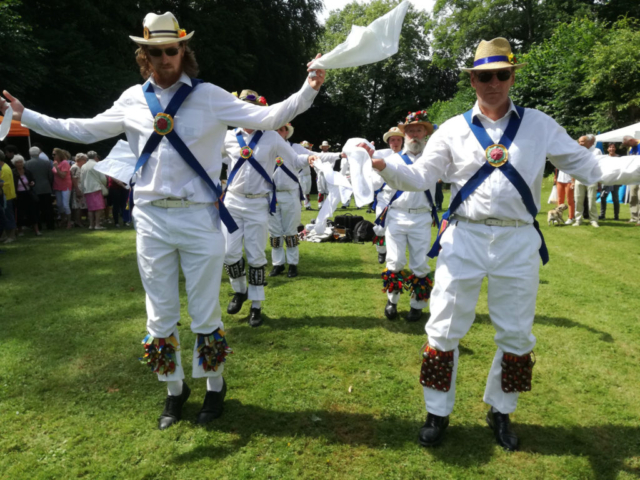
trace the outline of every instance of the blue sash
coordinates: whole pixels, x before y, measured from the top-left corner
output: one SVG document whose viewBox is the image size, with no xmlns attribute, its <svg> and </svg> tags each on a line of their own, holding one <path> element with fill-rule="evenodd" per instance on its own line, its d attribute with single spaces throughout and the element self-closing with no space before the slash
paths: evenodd
<svg viewBox="0 0 640 480">
<path fill-rule="evenodd" d="M 381 187 L 374 192 L 374 200 L 371 206 L 371 208 L 375 213 L 375 211 L 377 207 L 378 199 L 378 195 L 383 191 L 385 186 L 387 185 L 385 181 Z"/>
<path fill-rule="evenodd" d="M 229 175 L 225 191 L 230 187 L 239 169 L 248 161 L 251 166 L 255 169 L 272 188 L 272 197 L 270 203 L 270 212 L 271 216 L 276 210 L 276 189 L 275 184 L 270 176 L 253 156 L 253 152 L 256 146 L 263 135 L 263 131 L 257 130 L 253 136 L 248 146 L 251 150 L 251 154 L 249 158 L 240 157 Z M 247 145 L 240 130 L 236 131 L 236 136 L 241 152 Z"/>
<path fill-rule="evenodd" d="M 393 203 L 396 200 L 405 192 L 398 189 L 386 207 L 374 223 L 382 227 L 385 227 L 387 213 L 390 207 Z M 428 202 L 431 206 L 431 214 L 435 226 L 439 226 L 439 220 L 436 207 L 429 190 L 428 189 L 424 191 Z M 406 153 L 400 155 L 404 162 L 408 165 L 414 164 Z M 377 193 L 375 193 L 376 198 L 373 204 L 377 205 Z M 382 190 L 386 184 L 385 183 L 378 192 Z"/>
<path fill-rule="evenodd" d="M 276 165 L 274 169 L 274 173 L 279 168 L 297 184 L 298 186 L 300 200 L 302 201 L 305 199 L 303 193 L 298 177 L 294 174 L 291 171 L 285 164 L 280 165 Z"/>
<path fill-rule="evenodd" d="M 530 189 L 523 178 L 511 163 L 507 162 L 499 166 L 493 166 L 486 160 L 484 165 L 465 183 L 451 202 L 450 207 L 444 215 L 439 233 L 428 255 L 431 259 L 438 255 L 441 248 L 440 244 L 441 238 L 448 225 L 449 218 L 456 210 L 495 170 L 500 170 L 507 178 L 521 195 L 524 205 L 533 218 L 533 225 L 540 236 L 542 243 L 539 251 L 543 264 L 547 263 L 549 259 L 548 251 L 536 217 L 538 212 Z M 494 144 L 478 118 L 472 118 L 472 109 L 463 114 L 463 115 L 475 137 L 485 151 Z M 525 112 L 524 108 L 516 106 L 518 115 L 512 114 L 504 134 L 498 143 L 508 150 L 516 136 Z"/>
<path fill-rule="evenodd" d="M 220 187 L 214 183 L 185 143 L 181 140 L 174 128 L 171 131 L 163 135 L 154 130 L 144 147 L 135 167 L 134 175 L 144 166 L 163 138 L 166 137 L 171 144 L 190 167 L 201 177 L 214 193 L 215 200 L 218 204 L 219 213 L 222 220 L 230 233 L 239 229 L 220 198 L 222 194 Z M 154 118 L 161 113 L 167 114 L 173 119 L 177 111 L 188 96 L 203 80 L 192 79 L 193 87 L 184 83 L 173 96 L 164 112 L 155 94 L 153 84 L 149 81 L 142 86 L 144 95 L 151 113 Z"/>
</svg>

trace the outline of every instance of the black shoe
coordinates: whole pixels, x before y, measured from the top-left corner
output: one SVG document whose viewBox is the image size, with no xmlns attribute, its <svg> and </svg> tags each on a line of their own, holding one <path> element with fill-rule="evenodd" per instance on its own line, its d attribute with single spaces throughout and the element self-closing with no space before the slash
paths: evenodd
<svg viewBox="0 0 640 480">
<path fill-rule="evenodd" d="M 511 429 L 511 423 L 508 414 L 503 414 L 490 409 L 487 414 L 486 421 L 489 426 L 494 432 L 497 443 L 507 451 L 517 451 L 518 447 L 518 439 L 515 433 Z"/>
<path fill-rule="evenodd" d="M 604 220 L 605 218 L 605 216 L 603 215 L 599 215 L 598 220 Z"/>
<path fill-rule="evenodd" d="M 367 209 L 366 213 L 369 214 L 370 214 L 374 213 L 372 209 L 371 211 L 370 207 L 369 209 Z"/>
<path fill-rule="evenodd" d="M 168 395 L 166 399 L 164 409 L 161 415 L 158 419 L 158 429 L 163 430 L 180 421 L 182 412 L 182 408 L 190 396 L 191 391 L 187 384 L 183 382 L 182 394 L 176 396 Z"/>
<path fill-rule="evenodd" d="M 310 207 L 305 207 L 305 210 L 310 211 L 314 210 L 311 208 L 313 207 L 308 206 Z"/>
<path fill-rule="evenodd" d="M 340 208 L 345 209 L 349 208 L 348 207 L 344 205 Z"/>
<path fill-rule="evenodd" d="M 232 300 L 228 303 L 227 313 L 231 315 L 237 314 L 241 310 L 243 303 L 248 299 L 248 293 L 240 293 L 236 292 L 233 296 Z"/>
<path fill-rule="evenodd" d="M 444 417 L 435 415 L 429 413 L 425 423 L 419 430 L 419 444 L 425 447 L 431 447 L 439 445 L 444 440 L 444 433 L 449 424 L 449 416 Z"/>
<path fill-rule="evenodd" d="M 397 305 L 388 300 L 384 313 L 388 320 L 394 320 L 397 316 Z"/>
<path fill-rule="evenodd" d="M 415 322 L 420 320 L 422 316 L 422 309 L 418 309 L 411 307 L 409 312 L 406 317 L 406 321 L 409 322 Z"/>
<path fill-rule="evenodd" d="M 381 264 L 385 263 L 386 259 L 386 253 L 378 253 L 378 263 Z"/>
<path fill-rule="evenodd" d="M 261 314 L 261 308 L 251 308 L 250 312 L 249 325 L 253 327 L 257 327 L 261 325 L 262 325 L 263 321 Z"/>
<path fill-rule="evenodd" d="M 290 263 L 288 270 L 288 275 L 287 273 L 288 278 L 294 278 L 298 276 L 298 274 L 297 265 L 291 265 Z"/>
<path fill-rule="evenodd" d="M 285 268 L 284 265 L 274 265 L 273 268 L 269 274 L 269 277 L 274 277 L 279 275 L 284 272 Z"/>
<path fill-rule="evenodd" d="M 197 419 L 197 424 L 204 425 L 221 416 L 223 412 L 224 402 L 227 390 L 226 383 L 223 378 L 223 389 L 219 392 L 207 391 L 205 397 L 202 408 L 198 414 Z"/>
</svg>

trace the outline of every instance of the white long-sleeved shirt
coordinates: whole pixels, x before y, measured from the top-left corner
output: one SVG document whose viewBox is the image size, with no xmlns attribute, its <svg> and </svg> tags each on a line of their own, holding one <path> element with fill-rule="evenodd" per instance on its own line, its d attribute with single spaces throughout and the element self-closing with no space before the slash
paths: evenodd
<svg viewBox="0 0 640 480">
<path fill-rule="evenodd" d="M 309 156 L 312 155 L 316 155 L 315 153 L 307 149 L 300 144 L 296 144 L 289 142 L 293 149 L 300 155 L 305 155 Z M 308 161 L 303 168 L 298 171 L 298 176 L 307 176 L 311 175 L 310 164 L 309 166 Z"/>
<path fill-rule="evenodd" d="M 405 191 L 392 203 L 390 208 L 405 209 L 415 209 L 430 208 L 431 206 L 427 200 L 424 190 L 429 189 L 434 196 L 435 190 L 435 182 L 421 191 Z M 381 204 L 388 205 L 391 200 L 396 193 L 398 189 L 392 187 L 387 184 L 379 195 Z M 392 164 L 396 165 L 400 163 L 406 165 L 400 154 L 396 153 L 389 156 L 384 160 L 388 165 Z M 423 154 L 414 154 L 405 149 L 402 152 L 402 154 L 407 154 L 414 164 Z"/>
<path fill-rule="evenodd" d="M 600 181 L 606 184 L 640 183 L 640 159 L 632 157 L 620 157 L 613 159 L 596 156 L 576 143 L 557 122 L 547 115 L 534 109 L 525 109 L 524 119 L 509 151 L 509 161 L 516 168 L 531 190 L 537 208 L 540 208 L 542 183 L 545 164 L 547 156 L 556 167 L 588 185 Z M 444 123 L 431 137 L 421 158 L 412 166 L 396 162 L 388 162 L 381 175 L 392 187 L 404 190 L 421 191 L 431 186 L 439 179 L 451 183 L 452 198 L 486 161 L 484 150 L 471 131 L 463 116 L 459 115 Z M 496 219 L 532 222 L 532 218 L 514 186 L 501 172 L 494 172 L 483 182 L 457 210 L 456 214 L 473 220 Z M 481 113 L 476 102 L 471 115 L 478 117 L 493 141 L 498 143 L 512 115 L 518 115 L 512 102 L 506 116 L 494 122 Z"/>
<path fill-rule="evenodd" d="M 318 93 L 305 81 L 303 87 L 283 102 L 267 107 L 254 105 L 240 100 L 221 88 L 209 83 L 202 83 L 187 97 L 175 116 L 175 130 L 214 182 L 218 184 L 222 164 L 221 149 L 229 125 L 252 129 L 275 130 L 309 108 Z M 153 131 L 153 117 L 147 105 L 141 84 L 127 89 L 110 109 L 91 119 L 55 119 L 27 109 L 23 112 L 22 122 L 25 126 L 43 135 L 80 143 L 92 143 L 124 133 L 134 154 L 139 157 L 145 144 Z M 167 197 L 183 198 L 195 202 L 214 202 L 214 195 L 206 184 L 185 162 L 167 139 L 163 138 L 138 176 L 134 192 L 135 202 L 139 205 Z M 182 84 L 191 84 L 191 79 L 184 73 L 175 84 L 165 89 L 158 86 L 151 77 L 156 96 L 164 110 Z"/>
<path fill-rule="evenodd" d="M 265 131 L 253 151 L 253 156 L 271 178 L 274 178 L 274 171 L 277 156 L 283 157 L 285 165 L 295 173 L 303 161 L 287 142 L 275 131 Z M 229 192 L 243 195 L 272 193 L 272 187 L 247 160 L 239 169 L 228 189 Z M 229 176 L 240 159 L 240 147 L 236 134 L 240 131 L 245 143 L 249 145 L 256 132 L 248 133 L 242 129 L 228 130 L 220 153 L 229 160 Z M 296 185 L 290 189 L 298 188 Z"/>
</svg>

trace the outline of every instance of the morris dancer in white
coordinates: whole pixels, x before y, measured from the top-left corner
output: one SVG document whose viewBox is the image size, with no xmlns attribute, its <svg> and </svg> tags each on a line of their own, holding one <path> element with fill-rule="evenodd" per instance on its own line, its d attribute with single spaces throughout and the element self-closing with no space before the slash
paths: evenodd
<svg viewBox="0 0 640 480">
<path fill-rule="evenodd" d="M 469 330 L 475 318 L 475 310 L 483 278 L 489 277 L 488 303 L 491 320 L 496 330 L 495 341 L 497 348 L 487 381 L 484 401 L 491 406 L 486 419 L 499 445 L 508 450 L 517 450 L 519 440 L 511 428 L 509 416 L 516 408 L 519 394 L 530 390 L 534 359 L 532 352 L 536 342 L 532 329 L 539 278 L 539 255 L 546 264 L 548 254 L 535 218 L 540 206 L 541 187 L 547 158 L 559 169 L 586 183 L 628 184 L 640 182 L 640 160 L 633 157 L 598 157 L 573 141 L 554 120 L 540 111 L 516 107 L 509 98 L 509 91 L 515 80 L 515 71 L 524 65 L 517 63 L 507 39 L 497 38 L 488 42 L 483 40 L 477 48 L 473 68 L 468 69 L 472 87 L 476 90 L 477 102 L 471 110 L 444 123 L 432 136 L 422 157 L 413 165 L 375 159 L 374 166 L 391 186 L 406 190 L 421 191 L 432 186 L 440 178 L 452 184 L 452 203 L 442 220 L 441 233 L 429 255 L 439 255 L 430 305 L 431 316 L 426 326 L 428 344 L 424 350 L 421 377 L 428 417 L 419 434 L 420 444 L 430 447 L 441 442 L 454 406 L 459 342 Z"/>
<path fill-rule="evenodd" d="M 271 215 L 275 215 L 277 211 L 276 202 L 282 200 L 287 202 L 290 192 L 282 192 L 276 195 L 276 186 L 273 181 L 274 169 L 280 164 L 291 171 L 298 171 L 304 162 L 308 162 L 309 155 L 302 155 L 299 160 L 298 155 L 286 141 L 275 131 L 264 131 L 245 128 L 228 130 L 222 149 L 222 154 L 230 160 L 226 192 L 224 196 L 224 203 L 238 226 L 237 231 L 231 232 L 227 228 L 223 228 L 226 245 L 225 267 L 235 294 L 227 307 L 227 314 L 238 314 L 247 298 L 252 301 L 249 323 L 252 327 L 258 327 L 264 322 L 261 313 L 261 302 L 265 300 L 265 269 L 267 262 L 265 251 Z M 255 92 L 250 90 L 244 90 L 239 98 L 247 103 L 266 106 L 266 100 Z M 248 265 L 248 286 L 243 254 L 243 243 Z M 294 193 L 299 208 L 299 193 L 297 184 Z"/>
<path fill-rule="evenodd" d="M 315 167 L 315 169 L 317 176 L 318 202 L 318 210 L 320 210 L 324 201 L 329 193 L 329 188 L 323 173 Z M 344 155 L 340 153 L 333 153 L 328 151 L 331 146 L 327 141 L 323 141 L 321 145 L 321 152 L 319 155 L 319 159 L 321 162 L 335 164 L 335 162 L 341 158 L 344 158 Z M 311 151 L 311 147 L 304 147 L 307 148 Z M 305 146 L 303 141 L 302 145 Z"/>
<path fill-rule="evenodd" d="M 312 181 L 311 168 L 309 164 L 307 164 L 298 171 L 298 177 L 304 199 L 304 206 L 306 210 L 311 211 L 312 209 L 310 201 L 310 193 L 312 185 Z M 294 132 L 294 128 L 289 122 L 286 126 L 282 127 L 287 129 L 285 138 L 295 151 L 300 154 L 314 155 L 310 148 L 308 149 L 300 144 L 293 144 L 290 140 Z"/>
<path fill-rule="evenodd" d="M 383 140 L 391 147 L 387 149 L 376 150 L 374 154 L 374 158 L 383 159 L 395 153 L 401 152 L 404 139 L 404 135 L 398 127 L 393 127 L 383 135 Z M 377 218 L 382 214 L 387 205 L 384 200 L 382 191 L 386 184 L 383 178 L 374 171 L 373 173 L 374 177 L 373 185 L 375 190 L 374 195 L 374 201 L 371 207 Z M 382 264 L 386 262 L 386 252 L 387 252 L 385 235 L 386 227 L 379 225 L 374 225 L 373 229 L 375 234 L 373 241 L 378 254 L 378 263 Z"/>
<path fill-rule="evenodd" d="M 431 191 L 435 190 L 435 182 L 420 192 L 404 192 L 386 185 L 379 196 L 384 207 L 375 222 L 376 226 L 386 230 L 385 242 L 387 247 L 386 262 L 386 270 L 382 273 L 383 281 L 383 289 L 387 294 L 388 300 L 384 314 L 390 320 L 397 318 L 397 305 L 401 294 L 405 289 L 410 291 L 410 310 L 405 319 L 411 323 L 420 320 L 423 308 L 427 307 L 433 282 L 426 256 L 429 247 L 431 235 L 431 225 L 437 217 Z M 433 126 L 428 120 L 427 111 L 419 111 L 408 115 L 405 122 L 397 127 L 405 137 L 405 146 L 404 150 L 387 157 L 385 161 L 391 164 L 412 164 L 422 156 L 429 135 L 433 134 Z M 406 252 L 409 248 L 409 264 L 412 271 L 411 276 L 403 270 L 407 262 Z"/>
<path fill-rule="evenodd" d="M 183 406 L 191 392 L 184 379 L 177 325 L 181 316 L 178 285 L 180 266 L 185 276 L 192 330 L 197 335 L 193 353 L 193 378 L 207 377 L 207 394 L 197 419 L 199 423 L 206 423 L 222 415 L 226 386 L 222 376 L 226 354 L 230 352 L 225 337 L 218 298 L 224 254 L 224 239 L 220 230 L 220 219 L 232 229 L 237 228 L 218 198 L 218 186 L 222 160 L 219 153 L 228 125 L 237 125 L 249 128 L 275 129 L 310 107 L 325 77 L 322 70 L 307 81 L 299 92 L 280 104 L 265 109 L 242 102 L 217 86 L 195 79 L 198 69 L 194 54 L 186 42 L 194 35 L 181 30 L 174 16 L 168 12 L 162 15 L 148 14 L 144 20 L 144 37 L 131 37 L 139 46 L 135 56 L 146 83 L 127 89 L 110 109 L 91 119 L 55 119 L 24 108 L 19 100 L 4 92 L 14 111 L 14 118 L 39 134 L 79 143 L 92 143 L 125 133 L 131 148 L 138 158 L 133 215 L 136 223 L 138 264 L 146 296 L 148 336 L 143 341 L 145 352 L 142 361 L 167 384 L 169 394 L 158 423 L 161 430 L 180 420 Z M 10 105 L 0 98 L 0 111 L 5 112 Z"/>
<path fill-rule="evenodd" d="M 281 157 L 277 158 L 273 179 L 276 186 L 277 196 L 276 213 L 269 218 L 270 241 L 272 248 L 272 260 L 273 268 L 268 276 L 277 276 L 284 272 L 285 261 L 289 266 L 287 277 L 292 278 L 297 277 L 298 273 L 297 266 L 299 262 L 299 245 L 298 227 L 301 222 L 301 199 L 304 198 L 301 183 L 295 171 L 302 171 L 304 166 L 309 167 L 309 161 L 315 160 L 315 156 L 301 146 L 302 152 L 293 146 L 293 150 L 298 154 L 298 163 L 291 168 L 283 162 Z M 289 123 L 276 131 L 284 139 L 290 137 L 289 132 L 294 129 Z"/>
</svg>

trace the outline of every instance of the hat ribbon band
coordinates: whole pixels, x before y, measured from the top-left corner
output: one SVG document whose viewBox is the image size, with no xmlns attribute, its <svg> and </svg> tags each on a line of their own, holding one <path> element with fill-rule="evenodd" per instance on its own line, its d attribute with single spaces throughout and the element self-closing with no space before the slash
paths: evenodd
<svg viewBox="0 0 640 480">
<path fill-rule="evenodd" d="M 491 56 L 479 59 L 474 61 L 473 66 L 475 67 L 486 64 L 490 63 L 501 62 L 509 62 L 509 57 L 504 55 L 499 55 L 495 56 Z"/>
<path fill-rule="evenodd" d="M 154 31 L 149 31 L 150 37 L 151 35 L 162 34 L 166 34 L 166 33 L 175 35 L 176 38 L 178 38 L 178 31 L 172 30 L 158 30 Z"/>
</svg>

